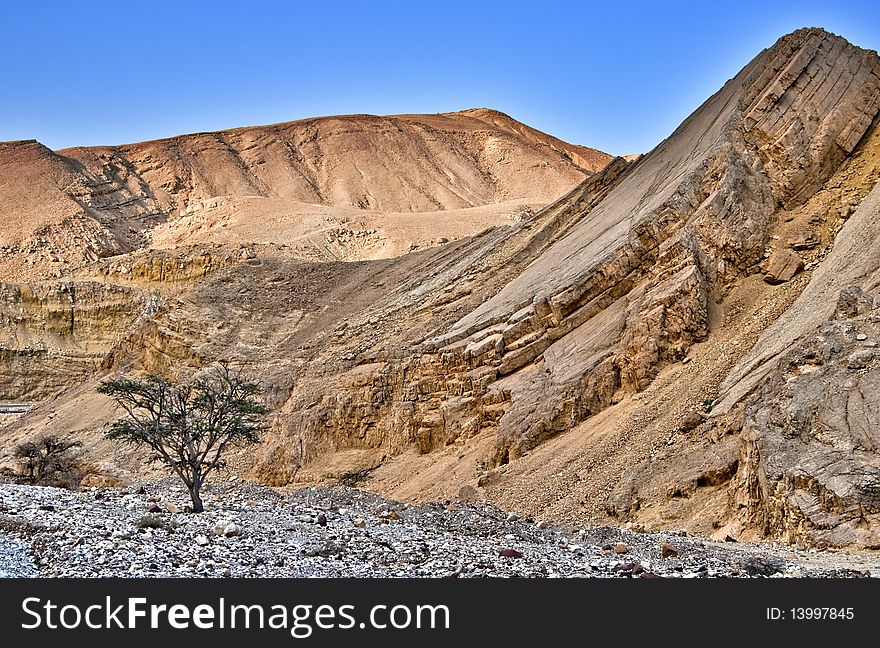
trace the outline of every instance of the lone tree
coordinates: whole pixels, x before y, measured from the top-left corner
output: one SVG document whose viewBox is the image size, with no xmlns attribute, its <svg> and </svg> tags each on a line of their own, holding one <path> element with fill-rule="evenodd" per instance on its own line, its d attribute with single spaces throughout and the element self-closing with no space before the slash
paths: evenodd
<svg viewBox="0 0 880 648">
<path fill-rule="evenodd" d="M 147 462 L 162 462 L 186 484 L 195 513 L 204 511 L 200 490 L 211 471 L 225 467 L 224 452 L 232 446 L 257 443 L 264 426 L 265 406 L 258 401 L 260 387 L 237 370 L 233 370 L 225 363 L 218 363 L 186 382 L 175 384 L 158 375 L 151 375 L 142 380 L 122 379 L 103 381 L 97 391 L 112 397 L 127 415 L 113 423 L 104 436 L 110 439 L 148 447 L 152 450 Z"/>
</svg>

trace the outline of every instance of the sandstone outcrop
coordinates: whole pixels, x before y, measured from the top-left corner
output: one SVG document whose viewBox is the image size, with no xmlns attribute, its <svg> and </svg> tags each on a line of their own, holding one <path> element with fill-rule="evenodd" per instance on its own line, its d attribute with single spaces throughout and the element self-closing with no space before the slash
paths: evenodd
<svg viewBox="0 0 880 648">
<path fill-rule="evenodd" d="M 105 358 L 126 333 L 154 315 L 159 305 L 156 297 L 137 289 L 104 283 L 81 281 L 30 284 L 0 284 L 0 401 L 40 401 L 88 379 L 101 370 Z"/>
</svg>

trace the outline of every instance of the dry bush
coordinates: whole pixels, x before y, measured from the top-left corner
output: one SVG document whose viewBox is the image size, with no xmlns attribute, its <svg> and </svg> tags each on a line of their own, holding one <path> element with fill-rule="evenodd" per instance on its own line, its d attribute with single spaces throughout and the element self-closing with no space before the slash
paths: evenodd
<svg viewBox="0 0 880 648">
<path fill-rule="evenodd" d="M 18 470 L 12 474 L 12 478 L 19 483 L 35 485 L 60 487 L 72 490 L 78 489 L 84 475 L 83 467 L 79 461 L 78 452 L 82 445 L 80 441 L 64 439 L 56 435 L 47 434 L 30 441 L 22 443 L 15 447 L 13 454 Z"/>
</svg>

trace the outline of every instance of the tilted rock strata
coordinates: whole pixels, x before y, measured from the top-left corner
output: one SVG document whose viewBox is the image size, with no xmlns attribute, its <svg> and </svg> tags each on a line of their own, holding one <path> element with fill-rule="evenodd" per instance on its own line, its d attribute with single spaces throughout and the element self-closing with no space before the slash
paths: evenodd
<svg viewBox="0 0 880 648">
<path fill-rule="evenodd" d="M 613 403 L 620 393 L 642 390 L 666 363 L 684 358 L 691 344 L 708 334 L 707 302 L 722 294 L 736 278 L 759 270 L 779 205 L 796 205 L 821 186 L 858 143 L 878 112 L 874 98 L 880 89 L 876 57 L 820 30 L 800 30 L 763 53 L 682 124 L 670 138 L 633 164 L 599 201 L 571 208 L 578 212 L 570 226 L 499 291 L 463 317 L 415 348 L 419 356 L 396 360 L 362 352 L 358 369 L 334 382 L 333 393 L 294 418 L 307 457 L 330 434 L 331 447 L 399 447 L 408 441 L 425 452 L 484 430 L 498 435 L 493 463 L 503 463 Z M 563 200 L 535 218 L 535 223 L 566 206 Z M 347 438 L 335 430 L 359 430 Z"/>
<path fill-rule="evenodd" d="M 60 282 L 35 284 L 0 284 L 0 401 L 28 401 L 44 399 L 86 379 L 101 370 L 105 358 L 128 330 L 151 317 L 159 307 L 156 298 L 138 289 L 105 283 L 91 282 Z"/>
</svg>

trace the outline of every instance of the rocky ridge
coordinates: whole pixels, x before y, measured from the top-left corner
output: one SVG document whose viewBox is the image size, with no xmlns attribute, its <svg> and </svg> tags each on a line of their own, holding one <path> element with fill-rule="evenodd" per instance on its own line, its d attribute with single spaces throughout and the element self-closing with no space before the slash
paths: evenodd
<svg viewBox="0 0 880 648">
<path fill-rule="evenodd" d="M 333 388 L 313 391 L 303 386 L 285 407 L 307 456 L 280 450 L 264 463 L 266 478 L 280 455 L 292 456 L 301 464 L 336 448 L 414 445 L 425 453 L 480 434 L 496 438 L 487 465 L 505 465 L 546 440 L 646 387 L 667 366 L 685 358 L 691 345 L 707 338 L 716 306 L 742 277 L 773 270 L 773 242 L 791 221 L 810 227 L 805 202 L 826 185 L 869 130 L 878 110 L 878 58 L 820 30 L 799 30 L 761 54 L 658 147 L 632 164 L 619 160 L 516 230 L 487 236 L 436 260 L 430 279 L 416 279 L 370 309 L 370 316 L 388 325 L 403 308 L 423 312 L 426 299 L 440 305 L 429 310 L 434 332 L 421 340 L 355 340 L 347 346 L 356 368 L 340 371 L 337 348 L 316 366 L 321 381 L 333 380 Z M 479 271 L 489 248 L 501 269 L 487 276 Z M 343 439 L 331 431 L 358 430 Z M 811 247 L 812 234 L 794 245 Z M 478 290 L 470 280 L 477 275 L 482 284 Z"/>
</svg>

